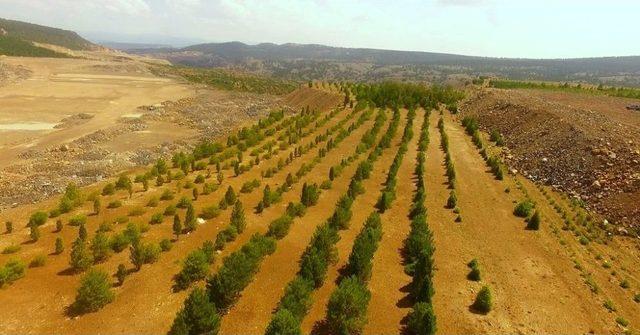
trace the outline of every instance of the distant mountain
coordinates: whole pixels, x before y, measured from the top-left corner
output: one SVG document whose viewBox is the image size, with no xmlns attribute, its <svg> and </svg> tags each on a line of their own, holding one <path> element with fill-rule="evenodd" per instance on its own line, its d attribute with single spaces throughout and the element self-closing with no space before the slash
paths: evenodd
<svg viewBox="0 0 640 335">
<path fill-rule="evenodd" d="M 490 75 L 523 80 L 579 81 L 640 86 L 640 56 L 569 59 L 517 59 L 468 56 L 442 53 L 355 48 L 344 48 L 310 44 L 284 44 L 280 45 L 268 43 L 249 45 L 239 42 L 201 44 L 180 48 L 173 48 L 157 50 L 145 49 L 132 50 L 131 52 L 152 54 L 157 57 L 163 57 L 177 64 L 205 67 L 231 67 L 256 72 L 263 72 L 291 79 L 375 80 L 388 78 L 414 80 L 444 80 L 453 75 L 461 74 L 473 76 L 482 75 Z"/>
<path fill-rule="evenodd" d="M 71 31 L 23 22 L 5 19 L 0 18 L 0 36 L 7 36 L 29 42 L 33 42 L 56 45 L 75 50 L 87 50 L 96 46 L 94 44 L 86 40 L 76 33 Z"/>
<path fill-rule="evenodd" d="M 170 49 L 173 48 L 169 45 L 164 44 L 140 43 L 117 42 L 109 41 L 96 41 L 101 45 L 110 48 L 124 51 L 140 49 Z"/>
</svg>

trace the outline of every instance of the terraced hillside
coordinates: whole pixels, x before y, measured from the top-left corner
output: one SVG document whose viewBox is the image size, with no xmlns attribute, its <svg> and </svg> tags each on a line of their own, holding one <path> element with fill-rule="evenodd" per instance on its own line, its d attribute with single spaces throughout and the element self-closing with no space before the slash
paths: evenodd
<svg viewBox="0 0 640 335">
<path fill-rule="evenodd" d="M 371 85 L 332 84 L 320 86 L 337 97 L 313 108 L 303 107 L 319 92 L 314 89 L 297 90 L 288 97 L 303 108 L 292 115 L 276 109 L 252 126 L 244 127 L 215 142 L 203 142 L 190 152 L 176 152 L 171 161 L 159 160 L 153 165 L 85 189 L 69 185 L 64 196 L 0 213 L 8 231 L 0 237 L 0 333 L 51 333 L 288 334 L 471 333 L 614 333 L 635 329 L 640 322 L 640 281 L 638 240 L 606 235 L 590 218 L 589 213 L 564 196 L 511 173 L 497 157 L 499 150 L 470 118 L 462 120 L 448 111 L 462 93 L 446 88 L 386 83 Z"/>
</svg>

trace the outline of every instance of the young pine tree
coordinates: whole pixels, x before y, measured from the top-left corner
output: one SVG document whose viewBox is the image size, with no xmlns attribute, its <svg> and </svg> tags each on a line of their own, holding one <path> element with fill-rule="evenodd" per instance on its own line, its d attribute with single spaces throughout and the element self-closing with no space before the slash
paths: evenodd
<svg viewBox="0 0 640 335">
<path fill-rule="evenodd" d="M 182 233 L 183 228 L 182 225 L 180 218 L 178 214 L 176 214 L 174 215 L 173 226 L 173 232 L 176 237 L 176 240 L 178 240 L 181 233 L 182 235 Z"/>
<path fill-rule="evenodd" d="M 197 226 L 196 218 L 195 215 L 195 211 L 192 204 L 189 204 L 186 213 L 185 217 L 184 226 L 187 232 L 192 232 L 196 230 Z"/>
<path fill-rule="evenodd" d="M 236 201 L 236 203 L 232 212 L 231 219 L 231 225 L 235 228 L 238 233 L 242 233 L 245 230 L 246 226 L 246 221 L 243 206 L 241 201 Z"/>
</svg>

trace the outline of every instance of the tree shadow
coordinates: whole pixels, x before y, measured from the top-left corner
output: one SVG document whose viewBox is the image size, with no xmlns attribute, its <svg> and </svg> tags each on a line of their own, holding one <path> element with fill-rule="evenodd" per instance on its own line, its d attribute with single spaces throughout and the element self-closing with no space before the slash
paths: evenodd
<svg viewBox="0 0 640 335">
<path fill-rule="evenodd" d="M 486 315 L 489 313 L 487 312 L 482 311 L 475 307 L 475 303 L 468 307 L 468 309 L 471 313 L 479 315 Z"/>
<path fill-rule="evenodd" d="M 35 244 L 37 241 L 30 239 L 31 240 L 24 241 L 20 244 L 23 245 L 28 245 Z"/>
<path fill-rule="evenodd" d="M 328 323 L 325 318 L 324 320 L 317 321 L 314 325 L 310 333 L 310 334 L 317 335 L 331 335 L 332 333 Z"/>
<path fill-rule="evenodd" d="M 414 303 L 412 298 L 408 295 L 405 295 L 405 296 L 396 302 L 396 307 L 401 308 L 408 308 L 412 306 L 413 306 Z"/>
<path fill-rule="evenodd" d="M 73 268 L 69 267 L 70 268 L 67 268 L 58 272 L 57 275 L 64 276 L 72 276 L 76 274 L 77 273 Z"/>
</svg>

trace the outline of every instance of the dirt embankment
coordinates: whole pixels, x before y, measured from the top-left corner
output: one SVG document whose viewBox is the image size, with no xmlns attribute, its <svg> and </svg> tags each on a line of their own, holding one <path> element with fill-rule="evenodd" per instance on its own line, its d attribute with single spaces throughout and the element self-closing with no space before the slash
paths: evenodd
<svg viewBox="0 0 640 335">
<path fill-rule="evenodd" d="M 527 90 L 482 90 L 475 93 L 461 105 L 462 114 L 476 116 L 485 131 L 497 130 L 503 135 L 507 148 L 504 157 L 509 166 L 530 179 L 548 184 L 580 198 L 610 222 L 619 224 L 618 231 L 623 234 L 630 233 L 629 228 L 635 226 L 636 234 L 640 223 L 640 115 L 624 108 L 634 100 L 589 95 Z"/>
</svg>

